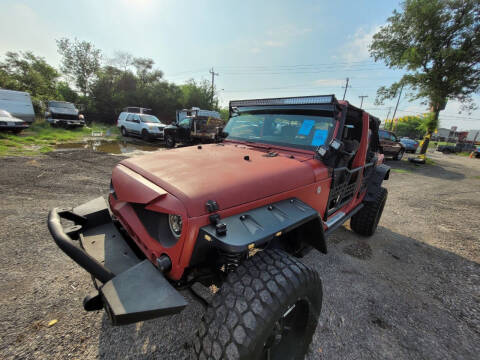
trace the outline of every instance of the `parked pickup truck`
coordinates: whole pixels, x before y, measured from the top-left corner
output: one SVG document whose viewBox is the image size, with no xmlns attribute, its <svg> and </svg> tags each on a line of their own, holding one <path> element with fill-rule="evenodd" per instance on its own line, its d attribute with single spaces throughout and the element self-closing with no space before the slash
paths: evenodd
<svg viewBox="0 0 480 360">
<path fill-rule="evenodd" d="M 193 107 L 192 109 L 177 110 L 176 115 L 176 122 L 164 128 L 165 140 L 166 146 L 172 148 L 177 143 L 192 144 L 197 142 L 206 143 L 215 142 L 221 140 L 221 134 L 224 124 L 219 113 L 215 111 L 205 110 Z"/>
<path fill-rule="evenodd" d="M 85 119 L 83 115 L 79 113 L 79 111 L 73 103 L 66 102 L 60 101 L 48 101 L 47 106 L 47 110 L 45 114 L 46 119 L 52 127 L 83 127 L 85 124 Z"/>
</svg>

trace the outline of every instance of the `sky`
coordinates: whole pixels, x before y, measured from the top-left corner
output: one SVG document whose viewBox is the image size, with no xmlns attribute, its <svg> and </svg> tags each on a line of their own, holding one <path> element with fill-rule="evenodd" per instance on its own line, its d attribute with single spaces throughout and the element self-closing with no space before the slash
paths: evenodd
<svg viewBox="0 0 480 360">
<path fill-rule="evenodd" d="M 368 47 L 373 35 L 385 22 L 395 9 L 399 9 L 399 0 L 344 0 L 328 1 L 292 0 L 236 1 L 222 0 L 173 1 L 147 0 L 42 0 L 0 0 L 0 59 L 9 51 L 32 51 L 58 68 L 60 60 L 55 40 L 64 37 L 90 41 L 103 52 L 103 59 L 106 64 L 118 50 L 129 52 L 135 56 L 152 58 L 157 68 L 163 71 L 166 80 L 180 84 L 190 79 L 211 81 L 210 68 L 216 72 L 215 83 L 222 107 L 234 99 L 334 94 L 341 100 L 344 96 L 346 77 L 350 81 L 345 100 L 360 107 L 360 96 L 364 96 L 363 108 L 383 120 L 394 112 L 396 100 L 390 100 L 381 105 L 374 104 L 377 88 L 383 85 L 387 86 L 399 79 L 403 73 L 386 67 L 381 63 L 375 63 L 369 56 Z M 480 129 L 480 109 L 470 113 L 460 113 L 460 104 L 451 100 L 440 116 L 440 127 L 458 126 L 462 130 Z M 424 105 L 401 98 L 396 116 L 415 115 L 428 111 Z M 474 96 L 476 103 L 480 106 L 480 96 Z"/>
</svg>

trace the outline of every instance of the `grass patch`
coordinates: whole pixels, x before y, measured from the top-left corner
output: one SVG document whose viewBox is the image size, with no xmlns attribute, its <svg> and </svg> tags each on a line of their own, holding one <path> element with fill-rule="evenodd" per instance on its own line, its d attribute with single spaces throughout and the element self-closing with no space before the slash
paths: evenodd
<svg viewBox="0 0 480 360">
<path fill-rule="evenodd" d="M 480 176 L 474 176 L 471 178 L 475 179 L 480 180 Z"/>
<path fill-rule="evenodd" d="M 403 169 L 391 169 L 392 172 L 399 173 L 412 173 L 412 171 L 411 170 Z"/>
<path fill-rule="evenodd" d="M 433 159 L 427 158 L 426 159 L 426 164 L 429 165 L 434 165 L 436 164 L 435 161 L 431 160 Z"/>
<path fill-rule="evenodd" d="M 89 127 L 71 129 L 53 128 L 45 120 L 41 119 L 35 121 L 28 129 L 19 134 L 5 133 L 0 133 L 0 156 L 31 155 L 36 155 L 54 150 L 54 145 L 63 143 L 83 141 L 84 138 L 91 136 L 92 132 L 103 132 L 104 136 L 108 133 L 110 138 L 120 136 L 119 132 L 116 126 L 111 126 L 100 124 L 93 124 Z"/>
</svg>

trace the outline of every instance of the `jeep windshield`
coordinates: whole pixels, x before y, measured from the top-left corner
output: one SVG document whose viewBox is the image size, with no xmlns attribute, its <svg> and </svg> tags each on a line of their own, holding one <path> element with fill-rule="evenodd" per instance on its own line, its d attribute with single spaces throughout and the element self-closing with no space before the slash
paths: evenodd
<svg viewBox="0 0 480 360">
<path fill-rule="evenodd" d="M 231 117 L 224 130 L 228 135 L 226 139 L 267 144 L 281 146 L 291 147 L 309 150 L 314 150 L 318 147 L 324 144 L 331 138 L 335 123 L 333 115 L 328 113 L 308 112 L 302 111 L 302 113 L 282 112 L 260 110 L 258 111 L 245 111 L 239 112 Z"/>
</svg>

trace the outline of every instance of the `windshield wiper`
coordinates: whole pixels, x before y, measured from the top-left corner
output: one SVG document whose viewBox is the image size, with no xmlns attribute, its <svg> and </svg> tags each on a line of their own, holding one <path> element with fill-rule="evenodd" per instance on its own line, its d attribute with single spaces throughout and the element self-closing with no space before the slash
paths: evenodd
<svg viewBox="0 0 480 360">
<path fill-rule="evenodd" d="M 261 144 L 257 142 L 250 140 L 244 140 L 249 144 L 253 144 L 253 146 L 254 146 L 266 149 L 270 149 L 271 147 L 272 146 L 268 145 Z"/>
</svg>

